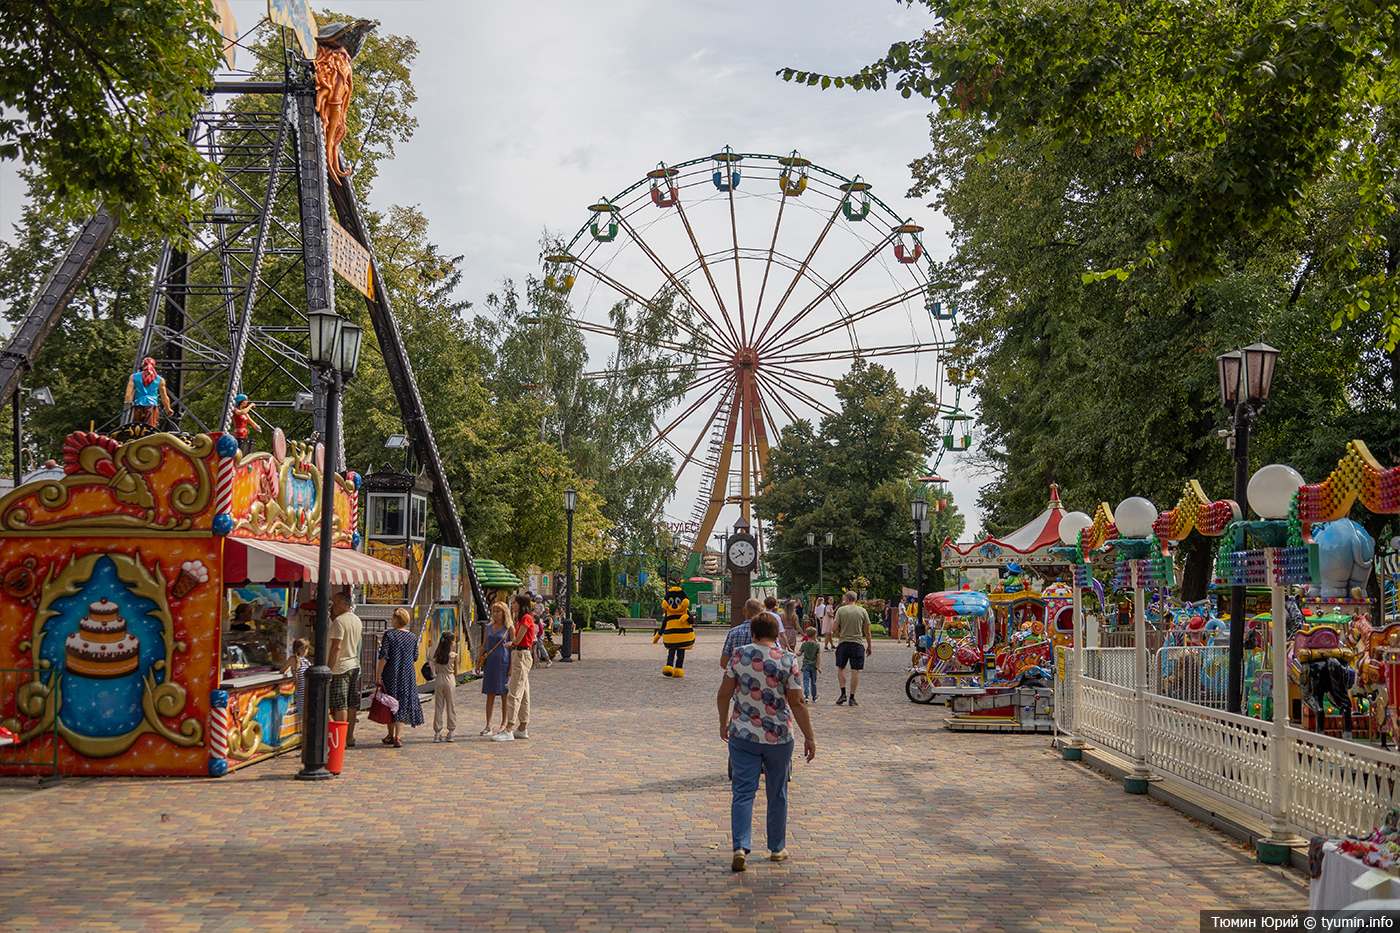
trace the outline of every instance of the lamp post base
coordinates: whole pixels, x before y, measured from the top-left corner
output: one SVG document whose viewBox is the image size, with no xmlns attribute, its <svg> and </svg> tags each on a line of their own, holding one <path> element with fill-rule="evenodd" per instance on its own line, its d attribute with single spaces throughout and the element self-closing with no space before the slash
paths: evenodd
<svg viewBox="0 0 1400 933">
<path fill-rule="evenodd" d="M 328 780 L 337 776 L 323 767 L 316 769 L 299 771 L 294 777 L 299 780 L 312 781 Z"/>
<path fill-rule="evenodd" d="M 1082 760 L 1083 747 L 1065 746 L 1061 748 L 1063 760 L 1077 761 Z"/>
<path fill-rule="evenodd" d="M 572 657 L 563 657 L 559 660 L 564 663 L 573 663 L 576 659 Z"/>
</svg>

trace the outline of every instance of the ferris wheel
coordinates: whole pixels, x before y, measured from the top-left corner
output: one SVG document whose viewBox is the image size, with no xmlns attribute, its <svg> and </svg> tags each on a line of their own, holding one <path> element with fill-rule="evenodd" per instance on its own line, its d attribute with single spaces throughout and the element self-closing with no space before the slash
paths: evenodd
<svg viewBox="0 0 1400 933">
<path fill-rule="evenodd" d="M 711 155 L 671 164 L 661 163 L 634 184 L 589 206 L 590 216 L 564 248 L 545 257 L 545 286 L 568 296 L 568 324 L 603 346 L 610 364 L 582 377 L 614 383 L 617 393 L 635 389 L 635 371 L 616 365 L 627 344 L 652 347 L 649 375 L 677 378 L 664 413 L 632 460 L 658 448 L 673 456 L 673 486 L 698 473 L 699 494 L 679 539 L 693 551 L 702 550 L 725 506 L 735 504 L 750 523 L 753 499 L 763 487 L 769 449 L 785 424 L 835 412 L 834 384 L 857 359 L 897 366 L 902 379 L 932 390 L 950 426 L 950 436 L 934 440 L 935 453 L 966 448 L 965 416 L 958 407 L 958 372 L 945 372 L 942 353 L 951 346 L 956 284 L 938 282 L 920 236 L 924 228 L 899 215 L 872 193 L 872 184 L 816 165 L 794 151 L 786 155 L 736 153 L 727 147 Z M 664 308 L 668 329 L 640 328 L 618 310 L 628 307 Z"/>
</svg>

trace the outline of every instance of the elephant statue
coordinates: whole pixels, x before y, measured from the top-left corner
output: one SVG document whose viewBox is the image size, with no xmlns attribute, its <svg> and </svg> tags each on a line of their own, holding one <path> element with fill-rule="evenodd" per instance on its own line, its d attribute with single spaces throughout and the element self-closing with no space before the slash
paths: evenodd
<svg viewBox="0 0 1400 933">
<path fill-rule="evenodd" d="M 1312 538 L 1318 548 L 1321 591 L 1320 596 L 1325 599 L 1347 599 L 1358 588 L 1364 592 L 1374 564 L 1375 542 L 1362 526 L 1352 520 L 1344 518 L 1313 526 Z"/>
</svg>

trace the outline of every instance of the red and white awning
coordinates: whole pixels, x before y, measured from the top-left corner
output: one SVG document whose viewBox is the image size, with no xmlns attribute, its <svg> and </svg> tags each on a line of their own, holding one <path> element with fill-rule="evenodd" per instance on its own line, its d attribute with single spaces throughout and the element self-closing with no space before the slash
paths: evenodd
<svg viewBox="0 0 1400 933">
<path fill-rule="evenodd" d="M 228 538 L 224 550 L 224 585 L 235 585 L 243 583 L 277 583 L 318 582 L 319 550 L 318 546 L 253 539 Z M 339 585 L 360 584 L 406 584 L 411 576 L 408 570 L 346 548 L 332 547 L 331 552 L 331 583 Z"/>
<path fill-rule="evenodd" d="M 1000 539 L 991 537 L 965 545 L 947 541 L 943 546 L 942 562 L 944 567 L 995 567 L 1013 563 L 1028 565 L 1050 565 L 1064 563 L 1064 559 L 1052 554 L 1050 549 L 1060 545 L 1059 531 L 1060 521 L 1066 513 L 1058 495 L 1058 487 L 1052 484 L 1049 503 L 1043 512 L 1026 525 Z"/>
</svg>

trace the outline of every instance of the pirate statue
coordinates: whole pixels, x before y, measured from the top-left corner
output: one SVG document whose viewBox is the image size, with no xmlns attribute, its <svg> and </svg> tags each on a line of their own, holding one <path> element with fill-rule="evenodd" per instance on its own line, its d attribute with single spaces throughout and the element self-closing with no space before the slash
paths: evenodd
<svg viewBox="0 0 1400 933">
<path fill-rule="evenodd" d="M 142 360 L 141 369 L 130 375 L 125 393 L 125 402 L 132 407 L 132 421 L 154 428 L 158 428 L 159 406 L 163 407 L 169 416 L 174 417 L 174 411 L 169 399 L 164 378 L 157 374 L 155 360 L 149 356 Z"/>
</svg>

